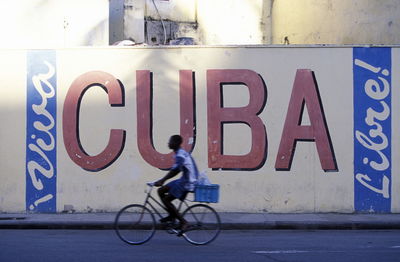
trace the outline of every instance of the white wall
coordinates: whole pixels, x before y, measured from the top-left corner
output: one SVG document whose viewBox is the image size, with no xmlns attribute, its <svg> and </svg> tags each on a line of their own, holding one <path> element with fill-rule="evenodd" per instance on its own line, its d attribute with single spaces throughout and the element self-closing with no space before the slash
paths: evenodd
<svg viewBox="0 0 400 262">
<path fill-rule="evenodd" d="M 398 0 L 387 0 L 383 1 L 367 0 L 352 1 L 342 0 L 305 0 L 301 1 L 283 0 L 276 0 L 273 5 L 273 20 L 272 24 L 273 32 L 273 44 L 283 44 L 286 36 L 291 44 L 396 44 L 400 42 L 400 5 Z"/>
<path fill-rule="evenodd" d="M 263 13 L 265 1 L 261 0 L 234 0 L 228 1 L 203 0 L 197 2 L 198 7 L 197 12 L 198 16 L 199 30 L 202 36 L 201 41 L 204 44 L 261 44 L 266 43 L 264 35 L 266 34 L 263 24 Z"/>
<path fill-rule="evenodd" d="M 17 48 L 21 47 L 28 48 L 53 47 L 96 46 L 108 45 L 108 0 L 89 0 L 85 1 L 73 0 L 68 1 L 58 0 L 53 1 L 39 0 L 20 0 L 16 1 L 0 1 L 0 8 L 2 14 L 0 17 L 0 48 L 8 47 L 13 48 Z"/>
<path fill-rule="evenodd" d="M 171 0 L 167 1 L 159 0 L 154 0 L 154 4 L 155 3 L 159 12 L 158 14 L 152 0 L 145 0 L 146 10 L 146 16 L 152 17 L 154 19 L 160 19 L 159 14 L 164 19 L 183 22 L 196 22 L 196 0 Z"/>
<path fill-rule="evenodd" d="M 286 43 L 294 44 L 398 44 L 400 40 L 400 6 L 397 0 L 389 0 L 382 2 L 371 0 L 352 1 L 312 0 L 297 1 L 281 0 L 174 0 L 166 1 L 154 0 L 163 19 L 181 23 L 198 23 L 197 32 L 191 27 L 187 35 L 196 38 L 197 43 L 207 45 L 248 44 L 282 44 Z M 69 1 L 57 0 L 53 1 L 39 0 L 20 0 L 16 1 L 0 1 L 0 7 L 3 12 L 0 18 L 0 47 L 27 47 L 31 48 L 48 47 L 103 46 L 109 44 L 109 14 L 110 2 L 106 0 Z M 117 18 L 120 29 L 115 29 L 115 21 L 111 22 L 111 27 L 120 38 L 133 38 L 138 44 L 145 41 L 144 17 L 150 17 L 156 20 L 160 18 L 151 0 L 125 0 L 117 16 L 125 16 Z M 184 29 L 178 36 L 184 36 Z M 111 7 L 111 15 L 116 14 Z"/>
<path fill-rule="evenodd" d="M 160 178 L 166 173 L 146 162 L 138 149 L 137 83 L 136 70 L 150 70 L 153 74 L 153 132 L 155 149 L 162 153 L 168 153 L 166 142 L 171 134 L 179 133 L 179 70 L 191 70 L 195 73 L 196 121 L 196 143 L 193 153 L 200 170 L 207 170 L 210 180 L 221 185 L 221 201 L 215 207 L 222 211 L 257 212 L 354 212 L 354 199 L 355 189 L 353 147 L 355 143 L 353 121 L 354 106 L 353 101 L 353 47 L 329 48 L 204 47 L 200 48 L 188 47 L 184 48 L 127 48 L 57 49 L 56 55 L 57 123 L 56 135 L 57 139 L 57 211 L 61 212 L 65 205 L 73 205 L 76 211 L 115 211 L 125 204 L 143 199 L 144 183 Z M 207 109 L 211 99 L 207 96 L 207 71 L 211 69 L 244 69 L 253 71 L 261 76 L 266 86 L 266 105 L 258 116 L 265 127 L 268 141 L 266 160 L 258 170 L 211 170 L 209 162 L 209 124 Z M 0 212 L 24 212 L 27 183 L 31 178 L 26 173 L 27 109 L 26 103 L 27 69 L 27 50 L 0 50 L 0 76 L 3 82 L 0 91 L 0 117 L 3 123 L 0 133 L 0 165 L 2 169 L 0 176 Z M 290 170 L 276 171 L 275 164 L 297 69 L 309 69 L 314 72 L 336 158 L 338 169 L 326 173 L 322 168 L 315 142 L 298 142 Z M 99 154 L 107 145 L 110 129 L 125 129 L 126 141 L 121 155 L 109 166 L 99 171 L 87 171 L 72 161 L 67 152 L 69 145 L 64 143 L 63 127 L 70 122 L 63 122 L 66 96 L 73 82 L 84 73 L 99 70 L 111 74 L 123 84 L 125 92 L 125 105 L 121 107 L 110 107 L 105 90 L 98 87 L 90 88 L 83 96 L 80 111 L 79 130 L 82 147 L 90 155 Z M 399 49 L 392 48 L 391 60 L 392 90 L 392 122 L 391 212 L 400 212 L 398 153 L 399 129 L 397 113 L 399 107 L 398 88 Z M 229 124 L 224 131 L 224 154 L 245 155 L 250 151 L 251 136 L 249 127 L 243 124 Z M 249 103 L 249 92 L 245 85 L 229 85 L 224 88 L 224 107 L 243 107 Z M 37 172 L 36 177 L 44 181 L 48 178 Z M 307 125 L 307 112 L 301 125 Z"/>
<path fill-rule="evenodd" d="M 163 18 L 179 22 L 198 21 L 199 43 L 207 45 L 248 44 L 350 44 L 396 44 L 400 42 L 400 6 L 397 0 L 378 1 L 372 0 L 351 1 L 315 0 L 296 1 L 288 0 L 205 0 L 189 1 L 175 0 L 165 1 L 155 0 Z M 146 0 L 146 14 L 155 19 L 160 19 L 156 13 L 151 0 Z"/>
</svg>

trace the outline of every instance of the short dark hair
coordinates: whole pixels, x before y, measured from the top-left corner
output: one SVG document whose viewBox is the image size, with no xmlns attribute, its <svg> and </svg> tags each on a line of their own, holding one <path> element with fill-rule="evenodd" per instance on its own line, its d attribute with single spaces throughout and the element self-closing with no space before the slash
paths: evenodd
<svg viewBox="0 0 400 262">
<path fill-rule="evenodd" d="M 179 135 L 173 135 L 172 137 L 171 135 L 171 140 L 176 143 L 176 144 L 180 146 L 182 144 L 183 140 L 183 138 Z"/>
</svg>

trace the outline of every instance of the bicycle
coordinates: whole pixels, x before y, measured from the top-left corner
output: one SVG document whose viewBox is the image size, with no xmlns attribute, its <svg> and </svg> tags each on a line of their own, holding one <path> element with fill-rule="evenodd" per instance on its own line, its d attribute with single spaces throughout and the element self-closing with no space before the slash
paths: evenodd
<svg viewBox="0 0 400 262">
<path fill-rule="evenodd" d="M 156 204 L 167 212 L 165 206 L 151 195 L 155 183 L 147 183 L 148 188 L 145 191 L 146 196 L 144 204 L 131 204 L 124 207 L 119 211 L 115 219 L 114 226 L 116 233 L 121 240 L 132 245 L 138 245 L 143 244 L 150 240 L 154 235 L 156 230 L 156 224 L 155 213 L 161 220 L 162 216 L 154 205 Z M 221 224 L 219 215 L 213 208 L 206 204 L 199 204 L 189 205 L 188 200 L 185 198 L 181 199 L 177 209 L 179 213 L 183 206 L 187 208 L 182 213 L 183 218 L 188 222 L 188 228 L 184 231 L 179 230 L 174 222 L 170 223 L 163 223 L 164 228 L 168 233 L 183 237 L 188 242 L 195 245 L 205 245 L 210 243 L 217 238 L 220 232 Z"/>
</svg>

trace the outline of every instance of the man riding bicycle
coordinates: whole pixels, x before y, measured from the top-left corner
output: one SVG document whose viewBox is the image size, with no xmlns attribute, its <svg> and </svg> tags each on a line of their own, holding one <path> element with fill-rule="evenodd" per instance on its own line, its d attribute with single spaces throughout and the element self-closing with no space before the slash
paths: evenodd
<svg viewBox="0 0 400 262">
<path fill-rule="evenodd" d="M 175 163 L 166 175 L 162 178 L 154 183 L 154 185 L 160 187 L 158 193 L 169 214 L 168 216 L 161 219 L 160 222 L 172 222 L 177 218 L 179 221 L 181 231 L 185 231 L 188 225 L 186 220 L 181 216 L 172 202 L 174 199 L 184 199 L 188 192 L 194 191 L 198 176 L 198 170 L 195 161 L 188 152 L 181 148 L 181 145 L 183 140 L 180 135 L 174 135 L 169 138 L 168 147 L 175 152 L 174 153 Z M 178 179 L 172 181 L 165 185 L 164 186 L 165 181 L 174 177 L 182 171 L 182 176 Z"/>
</svg>

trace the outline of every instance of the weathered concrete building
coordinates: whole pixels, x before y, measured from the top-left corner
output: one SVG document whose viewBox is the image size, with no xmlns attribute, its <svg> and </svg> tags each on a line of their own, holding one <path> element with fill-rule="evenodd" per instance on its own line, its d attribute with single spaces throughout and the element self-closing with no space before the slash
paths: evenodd
<svg viewBox="0 0 400 262">
<path fill-rule="evenodd" d="M 47 48 L 108 45 L 109 14 L 108 9 L 109 4 L 108 0 L 84 0 L 86 1 L 72 0 L 65 1 L 59 0 L 52 1 L 40 0 L 19 0 L 17 1 L 0 1 L 0 9 L 3 13 L 0 17 L 0 48 Z"/>
<path fill-rule="evenodd" d="M 196 44 L 205 45 L 303 44 L 332 44 L 336 45 L 351 44 L 377 44 L 392 45 L 400 43 L 400 2 L 396 0 L 375 1 L 371 0 L 348 1 L 344 0 L 303 0 L 299 1 L 283 0 L 88 0 L 84 1 L 72 0 L 66 1 L 21 0 L 17 1 L 1 1 L 0 8 L 4 11 L 0 19 L 1 36 L 0 47 L 54 47 L 103 46 L 113 44 L 122 40 L 130 39 L 136 43 L 159 44 L 169 44 L 171 40 L 183 37 L 192 38 Z"/>
<path fill-rule="evenodd" d="M 166 0 L 110 0 L 110 19 L 120 18 L 118 23 L 110 23 L 110 33 L 123 29 L 114 40 L 133 39 L 138 43 L 145 42 L 149 44 L 156 44 L 163 43 L 166 34 L 166 42 L 177 37 L 193 37 L 196 43 L 206 45 L 259 44 L 334 44 L 338 45 L 347 44 L 395 44 L 400 43 L 400 3 L 395 0 L 389 0 L 382 2 L 371 0 L 352 1 L 312 0 L 293 1 L 289 0 Z M 114 9 L 125 10 L 119 13 L 113 12 Z"/>
</svg>

